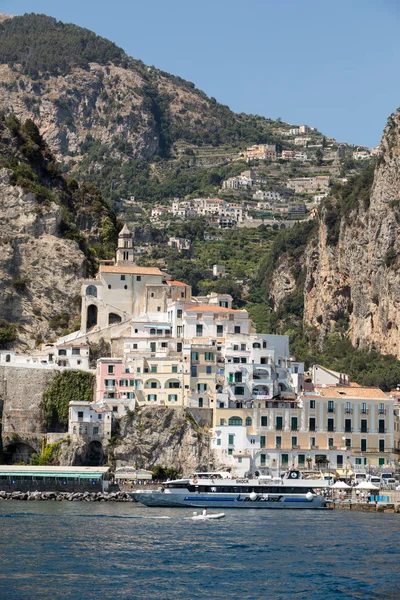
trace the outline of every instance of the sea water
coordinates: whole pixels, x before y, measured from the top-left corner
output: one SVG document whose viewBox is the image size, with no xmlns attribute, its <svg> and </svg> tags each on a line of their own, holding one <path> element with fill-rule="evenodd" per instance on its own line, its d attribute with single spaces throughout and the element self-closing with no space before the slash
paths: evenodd
<svg viewBox="0 0 400 600">
<path fill-rule="evenodd" d="M 226 510 L 226 518 L 216 521 L 191 521 L 191 509 L 157 509 L 129 503 L 33 502 L 1 501 L 0 506 L 0 599 L 46 599 L 136 599 L 143 600 L 172 599 L 241 599 L 400 599 L 400 515 L 374 514 L 352 511 Z"/>
</svg>

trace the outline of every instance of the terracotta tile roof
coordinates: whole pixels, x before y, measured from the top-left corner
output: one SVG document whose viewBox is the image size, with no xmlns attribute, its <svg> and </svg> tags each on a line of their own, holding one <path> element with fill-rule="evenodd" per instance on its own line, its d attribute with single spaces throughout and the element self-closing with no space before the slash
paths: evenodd
<svg viewBox="0 0 400 600">
<path fill-rule="evenodd" d="M 112 273 L 129 274 L 158 275 L 162 276 L 163 274 L 158 267 L 142 267 L 134 265 L 120 266 L 116 266 L 100 265 L 100 273 Z"/>
<path fill-rule="evenodd" d="M 168 284 L 166 285 L 176 286 L 180 286 L 191 287 L 187 284 L 179 281 L 174 280 L 170 280 L 166 282 Z"/>
<path fill-rule="evenodd" d="M 376 399 L 389 400 L 388 396 L 379 388 L 355 387 L 346 386 L 342 387 L 330 387 L 324 388 L 317 386 L 316 388 L 323 398 L 350 398 L 354 400 L 361 399 Z"/>
<path fill-rule="evenodd" d="M 184 305 L 185 312 L 191 312 L 202 313 L 206 312 L 223 313 L 247 313 L 247 311 L 217 306 L 209 305 L 198 305 L 194 304 L 188 304 Z"/>
</svg>

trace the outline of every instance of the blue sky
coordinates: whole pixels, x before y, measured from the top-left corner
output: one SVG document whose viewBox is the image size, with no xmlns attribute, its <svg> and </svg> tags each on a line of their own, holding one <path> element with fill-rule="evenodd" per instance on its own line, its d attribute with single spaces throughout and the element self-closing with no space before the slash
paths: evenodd
<svg viewBox="0 0 400 600">
<path fill-rule="evenodd" d="M 379 142 L 388 116 L 400 105 L 400 82 L 398 75 L 400 52 L 399 30 L 400 20 L 400 1 L 394 0 L 257 0 L 247 3 L 237 0 L 0 0 L 0 12 L 19 14 L 30 12 L 44 13 L 88 28 L 118 44 L 129 54 L 159 68 L 194 82 L 196 86 L 236 111 L 258 114 L 298 124 L 306 123 L 341 141 L 372 146 Z"/>
</svg>

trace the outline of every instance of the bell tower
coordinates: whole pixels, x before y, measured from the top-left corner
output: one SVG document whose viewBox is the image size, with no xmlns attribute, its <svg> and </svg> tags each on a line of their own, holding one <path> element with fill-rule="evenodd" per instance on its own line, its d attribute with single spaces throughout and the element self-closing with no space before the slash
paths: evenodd
<svg viewBox="0 0 400 600">
<path fill-rule="evenodd" d="M 133 244 L 132 235 L 128 228 L 125 223 L 118 236 L 118 246 L 116 254 L 116 264 L 119 265 L 128 262 L 133 263 Z"/>
</svg>

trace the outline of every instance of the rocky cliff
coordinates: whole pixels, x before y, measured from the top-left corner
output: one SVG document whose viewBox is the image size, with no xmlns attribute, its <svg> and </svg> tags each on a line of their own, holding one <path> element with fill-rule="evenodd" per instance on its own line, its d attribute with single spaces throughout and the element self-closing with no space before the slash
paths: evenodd
<svg viewBox="0 0 400 600">
<path fill-rule="evenodd" d="M 278 259 L 270 284 L 270 294 L 276 310 L 284 299 L 295 291 L 299 270 L 303 269 L 305 277 L 299 279 L 304 288 L 304 323 L 317 329 L 322 340 L 330 332 L 340 331 L 348 334 L 354 346 L 367 349 L 374 348 L 384 354 L 393 354 L 400 358 L 399 330 L 400 326 L 400 272 L 399 268 L 400 198 L 400 110 L 390 117 L 382 138 L 381 151 L 374 172 L 367 169 L 363 174 L 350 180 L 344 187 L 336 186 L 318 214 L 317 225 L 306 246 L 297 253 L 285 253 Z M 306 239 L 300 239 L 301 245 Z"/>
<path fill-rule="evenodd" d="M 67 183 L 58 170 L 57 166 L 33 123 L 28 121 L 21 125 L 16 119 L 3 117 L 0 121 L 0 281 L 0 347 L 16 347 L 28 349 L 71 325 L 70 320 L 79 309 L 80 280 L 93 270 L 95 255 L 88 245 L 103 235 L 113 238 L 116 232 L 115 218 L 101 200 L 96 191 L 74 182 Z"/>
<path fill-rule="evenodd" d="M 200 427 L 186 409 L 157 407 L 152 407 L 138 410 L 130 417 L 128 416 L 121 421 L 121 440 L 115 446 L 113 452 L 113 459 L 125 461 L 139 468 L 151 469 L 156 464 L 175 468 L 178 472 L 189 474 L 199 469 L 210 469 L 213 465 L 213 460 L 209 445 L 209 439 L 206 428 Z"/>
</svg>

